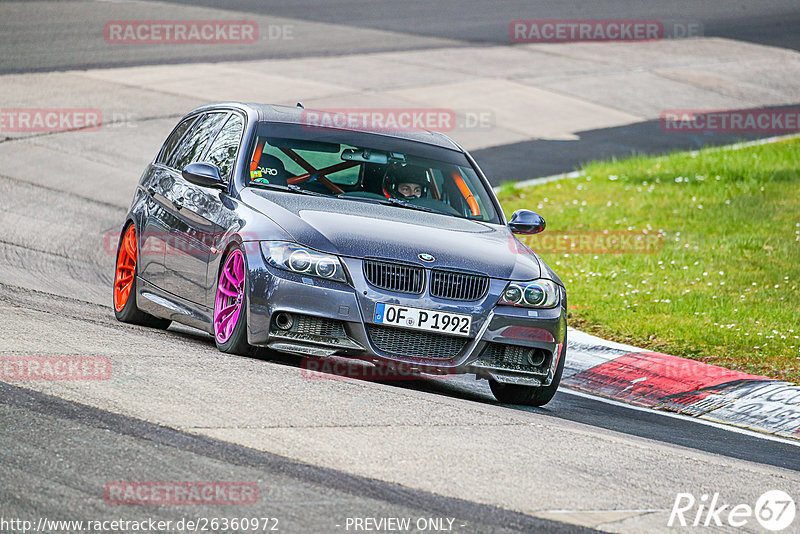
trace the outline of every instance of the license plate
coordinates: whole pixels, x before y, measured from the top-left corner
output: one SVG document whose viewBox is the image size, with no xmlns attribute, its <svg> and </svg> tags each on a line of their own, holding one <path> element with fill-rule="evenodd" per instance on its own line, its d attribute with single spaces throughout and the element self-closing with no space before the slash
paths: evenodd
<svg viewBox="0 0 800 534">
<path fill-rule="evenodd" d="M 428 331 L 460 336 L 469 336 L 472 319 L 471 315 L 453 313 L 415 308 L 385 303 L 377 303 L 374 316 L 374 323 Z"/>
</svg>

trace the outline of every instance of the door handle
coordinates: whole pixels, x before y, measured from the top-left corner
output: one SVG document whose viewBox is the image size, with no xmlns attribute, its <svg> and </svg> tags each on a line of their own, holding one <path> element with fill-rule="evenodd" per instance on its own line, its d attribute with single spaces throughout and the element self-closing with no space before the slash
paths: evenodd
<svg viewBox="0 0 800 534">
<path fill-rule="evenodd" d="M 184 206 L 184 199 L 185 198 L 181 197 L 177 199 L 172 201 L 174 207 L 178 210 L 182 209 Z"/>
</svg>

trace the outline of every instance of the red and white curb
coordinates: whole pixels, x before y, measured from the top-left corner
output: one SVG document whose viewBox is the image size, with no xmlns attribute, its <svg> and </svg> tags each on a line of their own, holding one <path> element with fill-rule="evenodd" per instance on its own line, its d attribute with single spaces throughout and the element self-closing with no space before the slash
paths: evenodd
<svg viewBox="0 0 800 534">
<path fill-rule="evenodd" d="M 576 330 L 569 329 L 569 343 L 562 381 L 563 385 L 597 395 L 659 410 L 664 410 L 789 438 L 800 439 L 800 386 L 764 377 L 731 370 L 680 357 L 654 352 L 604 340 Z"/>
</svg>

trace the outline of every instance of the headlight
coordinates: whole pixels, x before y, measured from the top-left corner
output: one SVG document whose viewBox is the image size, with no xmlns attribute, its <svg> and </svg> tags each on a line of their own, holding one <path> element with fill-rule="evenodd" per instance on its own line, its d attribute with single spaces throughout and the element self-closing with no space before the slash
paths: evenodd
<svg viewBox="0 0 800 534">
<path fill-rule="evenodd" d="M 508 305 L 537 308 L 551 308 L 557 306 L 560 301 L 560 287 L 551 280 L 544 279 L 540 279 L 529 282 L 513 282 L 509 283 L 503 292 L 499 301 L 500 305 Z"/>
<path fill-rule="evenodd" d="M 342 282 L 346 282 L 345 274 L 338 257 L 313 251 L 294 243 L 286 242 L 266 241 L 261 243 L 262 252 L 267 262 L 274 267 L 298 273 Z"/>
</svg>

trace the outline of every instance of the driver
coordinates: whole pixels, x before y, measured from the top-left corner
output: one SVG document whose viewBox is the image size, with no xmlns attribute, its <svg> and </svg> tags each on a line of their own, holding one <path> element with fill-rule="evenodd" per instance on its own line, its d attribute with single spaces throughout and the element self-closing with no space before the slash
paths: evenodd
<svg viewBox="0 0 800 534">
<path fill-rule="evenodd" d="M 408 166 L 403 167 L 398 166 L 388 171 L 387 176 L 384 182 L 384 189 L 387 195 L 402 200 L 425 197 L 427 196 L 429 181 L 428 176 L 424 169 L 420 167 Z"/>
<path fill-rule="evenodd" d="M 422 195 L 422 185 L 417 183 L 409 182 L 402 182 L 397 184 L 397 190 L 398 194 L 407 198 L 413 197 L 420 198 Z"/>
</svg>

